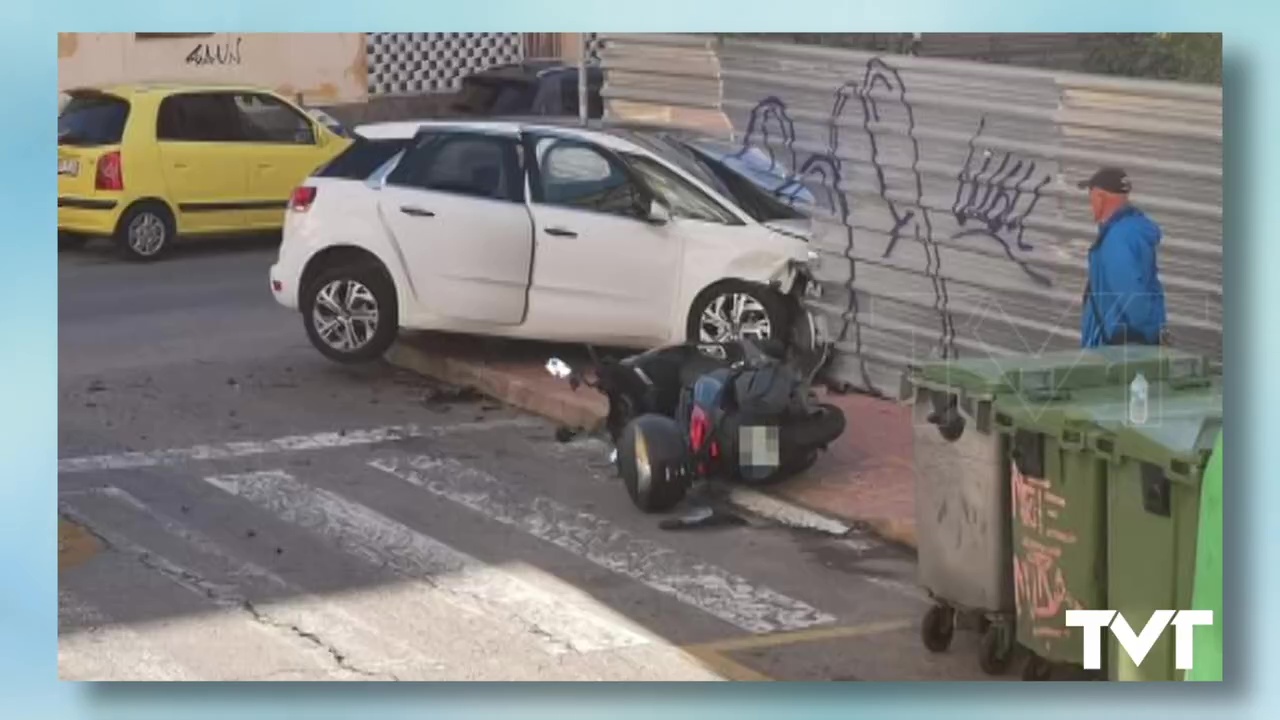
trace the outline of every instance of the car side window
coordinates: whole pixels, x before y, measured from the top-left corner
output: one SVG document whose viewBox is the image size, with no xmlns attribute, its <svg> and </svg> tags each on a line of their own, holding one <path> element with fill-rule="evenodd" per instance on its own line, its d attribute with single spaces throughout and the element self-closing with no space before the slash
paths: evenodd
<svg viewBox="0 0 1280 720">
<path fill-rule="evenodd" d="M 636 217 L 638 208 L 642 208 L 644 195 L 623 169 L 598 150 L 585 144 L 554 138 L 542 138 L 536 145 L 539 187 L 541 192 L 541 203 L 630 217 Z"/>
<path fill-rule="evenodd" d="M 276 144 L 301 145 L 313 145 L 316 141 L 315 130 L 312 123 L 305 115 L 274 97 L 257 93 L 242 93 L 234 96 L 234 102 L 248 141 Z"/>
<path fill-rule="evenodd" d="M 628 155 L 625 160 L 673 216 L 692 220 L 738 226 L 742 222 L 709 196 L 688 181 L 653 159 L 638 155 Z"/>
<path fill-rule="evenodd" d="M 157 140 L 172 142 L 239 142 L 244 139 L 243 128 L 231 96 L 218 93 L 185 93 L 168 96 L 161 102 L 157 117 Z"/>
<path fill-rule="evenodd" d="M 523 179 L 519 170 L 515 140 L 485 135 L 458 134 L 432 136 L 422 139 L 388 177 L 388 184 L 404 187 L 451 193 L 479 198 L 521 202 L 523 197 Z"/>
</svg>

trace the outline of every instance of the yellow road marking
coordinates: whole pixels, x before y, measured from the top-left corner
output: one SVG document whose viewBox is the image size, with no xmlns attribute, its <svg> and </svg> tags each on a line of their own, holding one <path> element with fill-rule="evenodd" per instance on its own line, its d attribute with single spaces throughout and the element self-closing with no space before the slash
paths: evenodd
<svg viewBox="0 0 1280 720">
<path fill-rule="evenodd" d="M 84 529 L 59 517 L 58 532 L 58 568 L 61 570 L 80 565 L 86 562 L 101 550 L 101 543 Z"/>
<path fill-rule="evenodd" d="M 915 622 L 910 620 L 893 620 L 858 625 L 808 629 L 798 631 L 749 636 L 687 646 L 683 649 L 690 653 L 709 652 L 716 654 L 746 650 L 775 647 L 828 640 L 874 635 L 898 631 L 912 627 Z"/>
<path fill-rule="evenodd" d="M 706 668 L 728 680 L 743 682 L 770 682 L 775 679 L 756 671 L 713 650 L 698 646 L 684 648 L 686 653 L 702 664 Z"/>
</svg>

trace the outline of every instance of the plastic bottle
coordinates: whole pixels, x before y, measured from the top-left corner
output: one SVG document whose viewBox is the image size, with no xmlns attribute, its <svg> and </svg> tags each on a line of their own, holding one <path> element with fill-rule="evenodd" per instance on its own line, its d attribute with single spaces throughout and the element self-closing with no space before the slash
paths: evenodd
<svg viewBox="0 0 1280 720">
<path fill-rule="evenodd" d="M 1139 371 L 1129 386 L 1129 420 L 1131 424 L 1142 425 L 1148 420 L 1148 395 L 1149 385 L 1147 380 L 1143 374 Z"/>
</svg>

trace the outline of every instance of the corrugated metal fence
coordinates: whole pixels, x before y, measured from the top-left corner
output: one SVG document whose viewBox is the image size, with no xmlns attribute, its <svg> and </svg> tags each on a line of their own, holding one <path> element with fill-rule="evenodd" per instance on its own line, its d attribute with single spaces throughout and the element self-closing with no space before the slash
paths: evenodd
<svg viewBox="0 0 1280 720">
<path fill-rule="evenodd" d="M 904 364 L 926 358 L 1008 354 L 1076 346 L 1087 251 L 1095 235 L 1086 195 L 1074 185 L 1105 163 L 1123 166 L 1134 180 L 1134 203 L 1148 211 L 1164 230 L 1160 264 L 1175 345 L 1222 358 L 1221 90 L 1217 87 L 1112 78 L 958 61 L 693 36 L 611 35 L 604 55 L 606 113 L 704 127 L 764 153 L 802 179 L 817 199 L 826 297 L 817 306 L 840 338 L 831 378 L 871 392 L 893 392 Z"/>
</svg>

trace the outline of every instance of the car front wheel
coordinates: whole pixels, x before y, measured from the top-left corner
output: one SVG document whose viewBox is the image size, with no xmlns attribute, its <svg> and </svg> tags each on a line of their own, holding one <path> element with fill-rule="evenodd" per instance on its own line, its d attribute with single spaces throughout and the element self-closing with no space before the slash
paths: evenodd
<svg viewBox="0 0 1280 720">
<path fill-rule="evenodd" d="M 702 292 L 695 300 L 690 310 L 685 339 L 690 342 L 707 343 L 731 342 L 747 339 L 761 341 L 788 338 L 790 319 L 785 298 L 766 287 L 740 281 L 726 281 L 713 286 Z"/>
<path fill-rule="evenodd" d="M 334 267 L 323 272 L 309 285 L 303 296 L 301 310 L 309 340 L 326 357 L 339 363 L 359 363 L 372 361 L 382 357 L 394 341 L 398 331 L 398 317 L 394 284 L 381 268 L 367 266 Z"/>
</svg>

